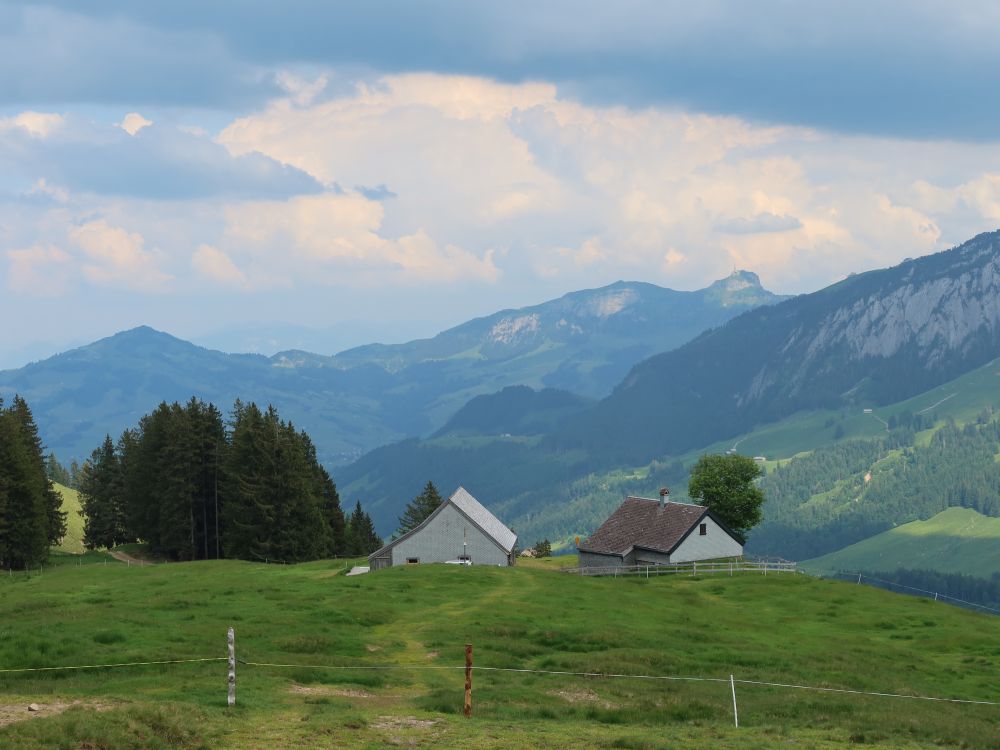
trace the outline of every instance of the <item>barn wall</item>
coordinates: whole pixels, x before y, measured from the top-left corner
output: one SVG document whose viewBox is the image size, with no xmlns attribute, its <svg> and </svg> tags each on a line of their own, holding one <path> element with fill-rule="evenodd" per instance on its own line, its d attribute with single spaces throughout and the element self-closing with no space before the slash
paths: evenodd
<svg viewBox="0 0 1000 750">
<path fill-rule="evenodd" d="M 744 548 L 709 517 L 705 516 L 701 522 L 707 524 L 707 534 L 701 537 L 697 526 L 670 556 L 670 561 L 675 563 L 741 556 Z"/>
<path fill-rule="evenodd" d="M 635 564 L 640 566 L 647 565 L 668 564 L 673 561 L 669 554 L 642 549 L 636 549 L 634 553 L 635 557 Z"/>
<path fill-rule="evenodd" d="M 609 568 L 622 566 L 630 563 L 623 562 L 622 557 L 618 555 L 601 554 L 592 552 L 580 551 L 579 556 L 579 568 Z"/>
<path fill-rule="evenodd" d="M 428 524 L 409 537 L 400 541 L 391 548 L 392 565 L 405 565 L 408 558 L 418 558 L 420 563 L 443 562 L 457 558 L 463 554 L 463 532 L 467 543 L 467 553 L 475 565 L 496 565 L 507 566 L 509 562 L 507 554 L 489 537 L 482 532 L 452 505 L 447 504 Z"/>
</svg>

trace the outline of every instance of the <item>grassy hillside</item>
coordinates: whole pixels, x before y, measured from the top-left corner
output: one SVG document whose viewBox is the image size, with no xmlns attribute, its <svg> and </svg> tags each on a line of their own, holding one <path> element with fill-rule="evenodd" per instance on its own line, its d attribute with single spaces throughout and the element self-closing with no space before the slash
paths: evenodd
<svg viewBox="0 0 1000 750">
<path fill-rule="evenodd" d="M 461 717 L 464 643 L 473 643 L 476 665 L 487 667 L 742 679 L 987 700 L 997 697 L 998 620 L 924 600 L 901 597 L 877 589 L 790 575 L 644 580 L 586 579 L 528 565 L 512 569 L 423 565 L 346 578 L 342 561 L 275 567 L 228 561 L 128 568 L 122 565 L 67 567 L 35 576 L 0 579 L 0 669 L 225 656 L 225 628 L 235 625 L 240 660 L 286 666 L 238 665 L 237 708 L 226 710 L 224 661 L 81 671 L 0 674 L 0 723 L 25 716 L 28 702 L 43 704 L 42 717 L 0 727 L 0 746 L 23 748 L 372 748 L 389 746 L 495 748 L 763 748 L 778 745 L 835 749 L 854 742 L 881 748 L 994 747 L 997 707 L 912 701 L 739 684 L 740 729 L 732 728 L 731 699 L 727 682 L 682 682 L 475 671 L 473 719 Z M 343 669 L 404 664 L 404 669 Z M 50 707 L 73 706 L 55 716 Z"/>
<path fill-rule="evenodd" d="M 1000 572 L 1000 519 L 983 516 L 971 509 L 950 508 L 927 520 L 908 523 L 835 552 L 804 562 L 803 567 L 818 572 L 834 572 L 842 570 L 891 571 L 901 568 L 925 569 L 987 577 Z"/>
<path fill-rule="evenodd" d="M 85 551 L 83 544 L 83 534 L 84 522 L 81 513 L 80 499 L 77 491 L 58 483 L 53 483 L 55 488 L 63 498 L 62 510 L 67 513 L 67 532 L 59 545 L 55 549 L 61 552 L 79 554 Z"/>
</svg>

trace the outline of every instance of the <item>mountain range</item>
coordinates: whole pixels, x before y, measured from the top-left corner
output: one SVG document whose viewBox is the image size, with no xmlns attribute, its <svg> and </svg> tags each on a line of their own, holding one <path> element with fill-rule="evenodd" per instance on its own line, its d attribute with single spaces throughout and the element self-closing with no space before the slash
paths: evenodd
<svg viewBox="0 0 1000 750">
<path fill-rule="evenodd" d="M 420 471 L 449 487 L 457 481 L 473 487 L 530 539 L 544 535 L 563 540 L 593 529 L 623 494 L 655 491 L 655 486 L 686 483 L 688 465 L 703 451 L 728 449 L 760 432 L 777 431 L 796 436 L 776 458 L 787 460 L 804 450 L 858 437 L 876 438 L 889 433 L 889 417 L 906 412 L 902 404 L 920 402 L 920 410 L 929 413 L 956 394 L 931 391 L 1000 357 L 1000 231 L 979 236 L 952 250 L 851 277 L 818 292 L 751 310 L 671 351 L 653 356 L 636 365 L 607 398 L 562 414 L 547 429 L 519 434 L 484 420 L 478 435 L 467 419 L 461 426 L 447 425 L 434 437 L 383 446 L 339 472 L 343 490 L 364 497 L 381 529 L 391 530 L 401 499 L 416 493 Z M 876 513 L 852 529 L 839 530 L 845 539 L 884 530 L 887 524 L 914 520 L 903 502 L 897 520 Z M 517 424 L 520 399 L 500 391 L 489 412 L 505 412 L 506 424 Z M 787 518 L 776 531 L 772 517 L 770 531 L 761 529 L 769 551 L 781 550 L 783 534 L 802 532 Z M 997 380 L 978 388 L 977 411 L 997 404 Z M 890 448 L 879 443 L 871 448 L 875 455 Z M 800 496 L 803 504 L 821 489 Z M 843 470 L 826 490 L 845 478 Z M 994 471 L 976 463 L 976 472 Z"/>
<path fill-rule="evenodd" d="M 0 396 L 20 393 L 31 404 L 47 444 L 64 461 L 85 459 L 107 433 L 117 435 L 162 401 L 185 400 L 194 395 L 228 409 L 236 398 L 274 404 L 283 415 L 312 434 L 322 460 L 329 468 L 345 464 L 371 449 L 405 437 L 432 434 L 474 397 L 515 385 L 565 388 L 590 399 L 606 395 L 632 365 L 651 354 L 671 348 L 758 305 L 775 303 L 785 298 L 765 291 L 754 273 L 738 271 L 706 288 L 688 293 L 639 282 L 619 282 L 603 288 L 581 291 L 532 307 L 503 311 L 459 325 L 434 337 L 397 345 L 370 344 L 331 356 L 295 350 L 272 355 L 229 354 L 200 347 L 147 327 L 140 327 L 17 369 L 0 372 Z"/>
</svg>

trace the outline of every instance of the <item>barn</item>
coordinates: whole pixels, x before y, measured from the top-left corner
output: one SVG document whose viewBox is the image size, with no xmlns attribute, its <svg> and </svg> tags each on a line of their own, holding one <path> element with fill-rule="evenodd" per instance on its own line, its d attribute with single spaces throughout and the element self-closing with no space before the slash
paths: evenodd
<svg viewBox="0 0 1000 750">
<path fill-rule="evenodd" d="M 419 525 L 389 543 L 369 556 L 371 571 L 398 565 L 459 561 L 480 565 L 511 566 L 515 564 L 516 535 L 463 488 L 459 488 Z"/>
<path fill-rule="evenodd" d="M 584 542 L 579 545 L 580 568 L 608 568 L 666 564 L 736 557 L 743 554 L 743 545 L 732 531 L 706 507 L 669 501 L 665 490 L 659 500 L 629 496 L 610 517 Z"/>
</svg>

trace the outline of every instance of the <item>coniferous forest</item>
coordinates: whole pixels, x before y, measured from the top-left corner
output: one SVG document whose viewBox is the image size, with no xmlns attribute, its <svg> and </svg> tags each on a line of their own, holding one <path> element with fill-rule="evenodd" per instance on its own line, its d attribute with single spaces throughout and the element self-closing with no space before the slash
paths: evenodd
<svg viewBox="0 0 1000 750">
<path fill-rule="evenodd" d="M 143 540 L 154 552 L 176 560 L 235 558 L 256 561 L 296 562 L 327 557 L 368 554 L 382 545 L 369 518 L 358 503 L 353 512 L 345 516 L 335 484 L 317 459 L 315 447 L 307 434 L 281 418 L 273 406 L 262 411 L 256 404 L 237 401 L 227 421 L 217 407 L 194 398 L 183 405 L 162 403 L 114 442 L 109 435 L 83 466 L 78 483 L 85 520 L 84 543 L 90 549 Z"/>
<path fill-rule="evenodd" d="M 21 569 L 46 561 L 50 545 L 58 543 L 66 531 L 65 514 L 61 512 L 61 498 L 51 485 L 46 472 L 46 461 L 36 424 L 27 403 L 16 395 L 8 408 L 0 399 L 0 568 Z"/>
</svg>

